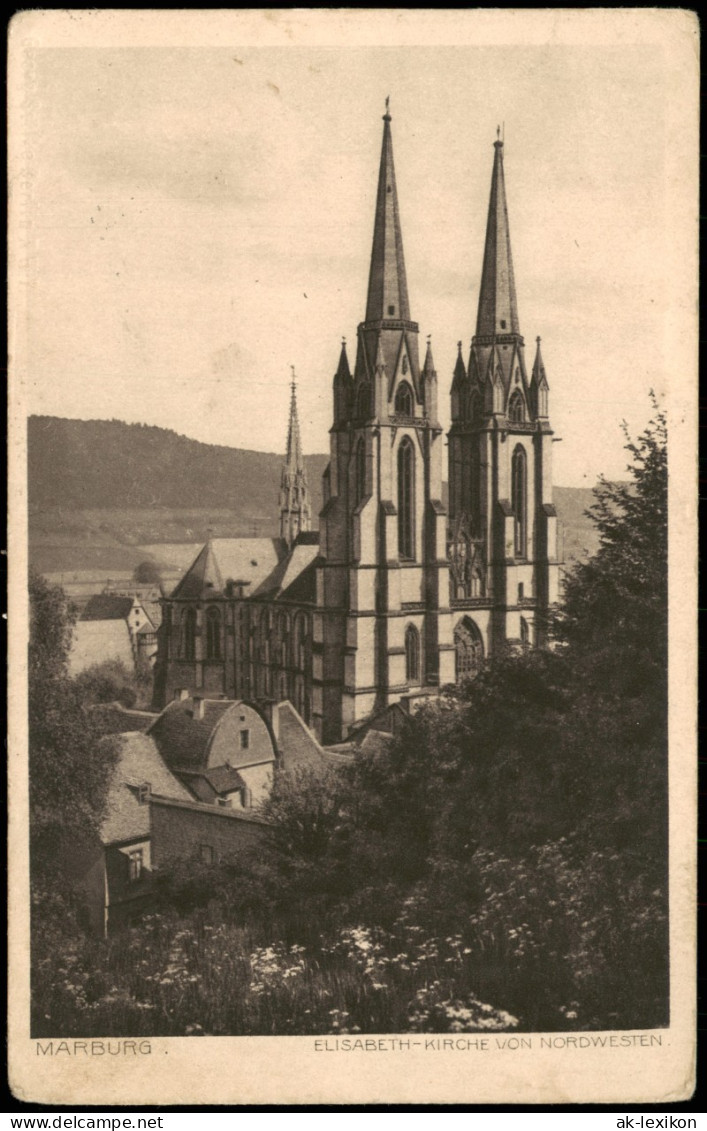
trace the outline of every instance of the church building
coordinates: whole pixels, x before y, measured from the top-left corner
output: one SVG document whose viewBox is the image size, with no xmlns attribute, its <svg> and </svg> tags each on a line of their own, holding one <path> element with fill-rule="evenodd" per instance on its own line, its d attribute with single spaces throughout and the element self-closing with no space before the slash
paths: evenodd
<svg viewBox="0 0 707 1131">
<path fill-rule="evenodd" d="M 257 702 L 288 699 L 322 742 L 333 745 L 396 701 L 434 694 L 444 685 L 472 678 L 485 658 L 506 647 L 528 648 L 544 644 L 548 609 L 558 598 L 557 523 L 553 504 L 548 389 L 539 340 L 529 377 L 517 309 L 503 169 L 503 141 L 496 139 L 476 327 L 467 364 L 460 345 L 451 387 L 452 419 L 445 470 L 445 437 L 438 416 L 438 383 L 429 336 L 422 353 L 408 293 L 389 112 L 385 110 L 365 319 L 358 325 L 353 371 L 343 342 L 333 384 L 333 418 L 318 532 L 311 530 L 311 507 L 302 451 L 293 371 L 286 459 L 281 478 L 279 536 L 244 554 L 239 539 L 210 539 L 171 596 L 165 600 L 155 679 L 157 707 L 179 694 L 219 695 Z M 448 475 L 449 514 L 444 504 L 444 472 Z"/>
</svg>

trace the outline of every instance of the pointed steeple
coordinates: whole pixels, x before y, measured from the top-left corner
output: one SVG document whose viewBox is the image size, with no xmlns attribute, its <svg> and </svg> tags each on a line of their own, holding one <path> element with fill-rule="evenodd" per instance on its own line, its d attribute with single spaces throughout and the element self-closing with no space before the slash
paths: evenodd
<svg viewBox="0 0 707 1131">
<path fill-rule="evenodd" d="M 434 363 L 431 346 L 431 336 L 428 334 L 426 353 L 421 375 L 422 379 L 423 399 L 427 415 L 432 422 L 437 422 L 437 375 Z"/>
<path fill-rule="evenodd" d="M 292 546 L 300 532 L 310 530 L 311 522 L 311 510 L 306 472 L 303 457 L 297 407 L 295 370 L 293 365 L 292 370 L 290 408 L 285 462 L 282 470 L 280 492 L 280 536 L 286 541 L 288 548 Z"/>
<path fill-rule="evenodd" d="M 503 165 L 503 142 L 499 137 L 494 144 L 495 152 L 486 233 L 486 237 L 476 330 L 476 339 L 491 338 L 496 335 L 520 333 L 510 240 Z"/>
<path fill-rule="evenodd" d="M 541 353 L 541 339 L 539 335 L 536 339 L 536 354 L 533 366 L 532 375 L 532 381 L 539 385 L 542 382 L 547 383 L 544 364 Z"/>
<path fill-rule="evenodd" d="M 376 205 L 373 242 L 366 310 L 366 323 L 388 319 L 410 321 L 409 305 L 392 145 L 391 119 L 386 98 L 386 112 L 383 118 L 384 126 Z"/>
<path fill-rule="evenodd" d="M 539 335 L 536 340 L 537 346 L 530 384 L 530 398 L 536 416 L 543 419 L 548 417 L 548 395 L 549 389 L 540 347 L 541 340 Z"/>
<path fill-rule="evenodd" d="M 453 376 L 453 381 L 452 388 L 455 389 L 463 382 L 467 380 L 467 372 L 462 355 L 462 343 L 460 339 L 457 344 L 458 351 Z"/>
<path fill-rule="evenodd" d="M 437 376 L 432 354 L 431 343 L 431 335 L 427 335 L 427 342 L 426 353 L 423 366 L 422 373 L 423 380 L 429 380 L 436 379 Z"/>
<path fill-rule="evenodd" d="M 346 382 L 351 380 L 351 373 L 349 365 L 346 347 L 346 339 L 342 337 L 342 345 L 337 370 L 335 376 L 335 380 L 340 380 Z"/>
</svg>

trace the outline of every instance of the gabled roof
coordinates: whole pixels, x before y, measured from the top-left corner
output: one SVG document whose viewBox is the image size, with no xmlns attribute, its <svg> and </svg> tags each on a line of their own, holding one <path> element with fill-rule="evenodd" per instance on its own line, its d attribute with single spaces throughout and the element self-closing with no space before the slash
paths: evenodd
<svg viewBox="0 0 707 1131">
<path fill-rule="evenodd" d="M 131 597 L 119 596 L 111 594 L 98 594 L 91 597 L 84 609 L 79 619 L 83 621 L 108 620 L 126 620 L 129 616 L 135 600 Z"/>
<path fill-rule="evenodd" d="M 209 541 L 200 549 L 187 572 L 170 596 L 176 599 L 200 599 L 221 593 L 228 580 L 250 582 L 251 591 L 264 580 L 286 553 L 286 545 L 281 538 L 245 538 L 223 539 L 217 538 Z"/>
<path fill-rule="evenodd" d="M 249 766 L 275 761 L 275 749 L 268 726 L 260 712 L 252 705 L 240 700 L 202 700 L 203 718 L 195 717 L 195 700 L 189 698 L 168 704 L 149 731 L 166 763 L 176 771 L 209 769 L 209 762 L 217 760 L 220 765 L 228 764 L 232 769 L 241 769 Z M 261 735 L 268 735 L 265 744 L 255 743 L 244 749 L 239 745 L 240 717 L 246 707 L 254 724 L 262 727 Z"/>
</svg>

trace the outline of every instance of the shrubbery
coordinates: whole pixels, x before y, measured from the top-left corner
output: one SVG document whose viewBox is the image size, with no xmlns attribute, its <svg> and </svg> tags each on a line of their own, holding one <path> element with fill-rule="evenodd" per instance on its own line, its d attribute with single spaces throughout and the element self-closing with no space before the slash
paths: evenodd
<svg viewBox="0 0 707 1131">
<path fill-rule="evenodd" d="M 88 941 L 36 949 L 36 1024 L 43 1033 L 284 1033 L 654 1027 L 668 1022 L 666 658 L 667 503 L 664 419 L 657 417 L 631 450 L 634 485 L 599 487 L 596 513 L 601 550 L 569 578 L 562 610 L 554 621 L 554 650 L 499 658 L 461 691 L 450 690 L 421 709 L 389 747 L 330 772 L 280 773 L 266 809 L 273 836 L 251 853 L 208 869 L 188 860 L 160 880 L 161 915 L 105 943 Z"/>
</svg>

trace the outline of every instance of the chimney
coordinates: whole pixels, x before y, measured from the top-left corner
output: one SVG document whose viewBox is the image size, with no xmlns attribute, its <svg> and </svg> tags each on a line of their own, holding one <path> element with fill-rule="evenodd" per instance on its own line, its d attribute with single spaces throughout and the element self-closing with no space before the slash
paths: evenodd
<svg viewBox="0 0 707 1131">
<path fill-rule="evenodd" d="M 192 700 L 193 704 L 193 709 L 192 716 L 194 719 L 203 720 L 204 716 L 204 701 L 203 697 L 194 695 Z"/>
<path fill-rule="evenodd" d="M 176 688 L 174 692 L 174 701 L 183 701 L 189 698 L 189 693 L 188 689 L 184 688 Z"/>
</svg>

